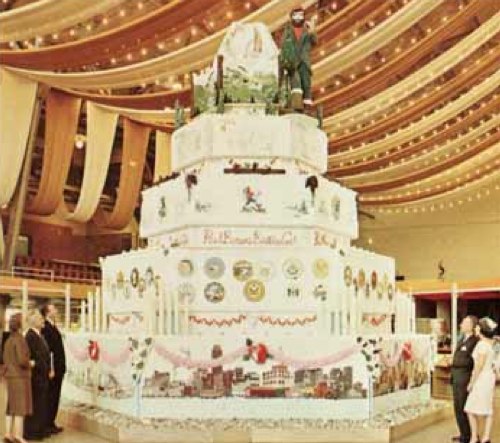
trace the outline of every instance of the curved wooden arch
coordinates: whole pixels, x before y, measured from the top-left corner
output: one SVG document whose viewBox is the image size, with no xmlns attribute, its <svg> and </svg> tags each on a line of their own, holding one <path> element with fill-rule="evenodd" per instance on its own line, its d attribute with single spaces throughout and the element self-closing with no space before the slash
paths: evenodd
<svg viewBox="0 0 500 443">
<path fill-rule="evenodd" d="M 389 131 L 395 130 L 405 124 L 422 116 L 435 107 L 448 97 L 456 94 L 458 90 L 469 87 L 478 82 L 479 79 L 488 75 L 496 71 L 500 65 L 500 47 L 496 47 L 492 53 L 487 55 L 481 63 L 473 65 L 467 72 L 457 75 L 443 87 L 438 91 L 433 92 L 424 100 L 418 101 L 415 105 L 406 108 L 403 112 L 393 113 L 390 117 L 371 127 L 354 132 L 344 136 L 337 137 L 329 142 L 329 154 L 338 153 L 344 151 L 346 146 L 368 141 Z"/>
<path fill-rule="evenodd" d="M 377 158 L 370 161 L 359 164 L 347 165 L 342 167 L 334 168 L 328 171 L 335 177 L 339 178 L 376 170 L 400 159 L 422 151 L 432 146 L 437 143 L 441 143 L 456 134 L 473 125 L 500 107 L 500 99 L 493 99 L 485 106 L 480 108 L 475 112 L 463 118 L 462 120 L 451 125 L 446 129 L 432 136 L 425 140 L 400 150 L 393 148 L 390 154 L 381 158 Z"/>
<path fill-rule="evenodd" d="M 121 26 L 85 39 L 42 48 L 15 51 L 9 50 L 0 51 L 0 57 L 5 65 L 22 68 L 41 69 L 53 70 L 75 66 L 81 66 L 83 61 L 87 64 L 96 63 L 104 58 L 109 59 L 111 54 L 115 54 L 121 50 L 123 45 L 130 49 L 131 42 L 139 41 L 144 42 L 154 37 L 155 33 L 162 35 L 170 35 L 164 31 L 180 23 L 186 22 L 195 15 L 205 13 L 209 8 L 214 6 L 214 0 L 198 0 L 194 2 L 185 2 L 181 0 L 173 0 L 157 10 Z M 215 0 L 216 5 L 219 0 Z"/>
<path fill-rule="evenodd" d="M 478 177 L 471 177 L 470 179 L 462 181 L 461 183 L 448 186 L 442 186 L 440 190 L 437 190 L 425 192 L 421 192 L 418 196 L 418 198 L 413 198 L 410 196 L 404 196 L 397 198 L 391 198 L 375 200 L 364 200 L 359 202 L 363 206 L 371 206 L 390 205 L 406 203 L 415 202 L 431 197 L 451 191 L 480 180 L 489 174 L 495 173 L 500 170 L 500 166 L 494 167 L 496 168 L 491 168 L 487 173 L 482 175 Z M 495 161 L 500 159 L 500 157 L 496 157 Z"/>
<path fill-rule="evenodd" d="M 500 132 L 496 132 L 495 134 L 479 143 L 471 149 L 431 167 L 419 170 L 413 173 L 407 173 L 402 177 L 398 177 L 387 181 L 374 183 L 367 183 L 362 185 L 354 186 L 353 189 L 361 193 L 369 193 L 385 191 L 399 187 L 412 182 L 425 179 L 440 173 L 465 161 L 489 149 L 500 140 Z"/>
<path fill-rule="evenodd" d="M 373 95 L 385 89 L 389 79 L 408 69 L 412 65 L 416 64 L 423 58 L 429 55 L 440 41 L 447 38 L 458 30 L 476 14 L 480 11 L 483 0 L 474 0 L 461 11 L 454 15 L 452 19 L 442 25 L 406 51 L 390 60 L 378 69 L 373 70 L 368 74 L 334 92 L 326 95 L 315 101 L 316 105 L 323 105 L 323 111 L 325 115 L 334 114 L 337 110 L 363 96 Z"/>
</svg>

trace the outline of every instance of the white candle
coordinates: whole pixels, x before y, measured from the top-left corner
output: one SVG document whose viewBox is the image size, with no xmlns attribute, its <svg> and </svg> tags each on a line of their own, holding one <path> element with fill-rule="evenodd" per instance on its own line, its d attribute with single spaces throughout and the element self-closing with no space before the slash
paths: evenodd
<svg viewBox="0 0 500 443">
<path fill-rule="evenodd" d="M 70 316 L 71 318 L 70 312 L 71 314 L 70 307 L 71 307 L 70 302 L 70 285 L 66 283 L 65 288 L 65 328 L 66 332 L 69 332 L 70 328 Z"/>
<path fill-rule="evenodd" d="M 353 286 L 351 286 L 349 290 L 350 304 L 350 334 L 352 335 L 357 334 L 357 307 L 356 305 L 357 301 L 356 292 Z M 358 295 L 359 297 L 359 293 L 358 291 Z"/>
<path fill-rule="evenodd" d="M 88 329 L 90 333 L 94 332 L 94 298 L 92 293 L 88 292 L 87 298 L 88 312 Z"/>
<path fill-rule="evenodd" d="M 341 320 L 341 335 L 346 335 L 347 333 L 347 297 L 348 295 L 346 290 L 342 291 L 341 310 L 342 319 Z"/>
<path fill-rule="evenodd" d="M 101 317 L 100 319 L 101 313 L 101 295 L 100 288 L 96 288 L 95 297 L 95 330 L 96 332 L 100 332 L 101 326 Z"/>
<path fill-rule="evenodd" d="M 180 311 L 179 304 L 179 299 L 176 292 L 175 292 L 173 293 L 172 294 L 173 305 L 174 321 L 174 334 L 177 335 L 180 333 L 180 322 L 179 309 Z"/>
<path fill-rule="evenodd" d="M 167 291 L 165 286 L 162 283 L 161 288 L 161 294 L 163 295 L 165 303 L 166 303 L 166 335 L 170 335 L 172 332 L 172 312 L 171 314 L 172 306 L 170 294 L 170 291 Z M 161 312 L 160 310 L 160 314 L 161 316 Z"/>
</svg>

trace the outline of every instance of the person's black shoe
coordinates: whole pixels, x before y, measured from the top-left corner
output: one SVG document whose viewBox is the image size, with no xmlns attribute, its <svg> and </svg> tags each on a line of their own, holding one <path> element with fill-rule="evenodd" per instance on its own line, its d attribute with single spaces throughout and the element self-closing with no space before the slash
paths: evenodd
<svg viewBox="0 0 500 443">
<path fill-rule="evenodd" d="M 49 428 L 48 432 L 50 432 L 50 434 L 57 434 L 62 432 L 63 430 L 63 428 L 58 426 L 54 426 Z"/>
<path fill-rule="evenodd" d="M 25 440 L 32 441 L 41 441 L 46 437 L 39 435 L 31 435 L 27 434 L 23 436 Z"/>
</svg>

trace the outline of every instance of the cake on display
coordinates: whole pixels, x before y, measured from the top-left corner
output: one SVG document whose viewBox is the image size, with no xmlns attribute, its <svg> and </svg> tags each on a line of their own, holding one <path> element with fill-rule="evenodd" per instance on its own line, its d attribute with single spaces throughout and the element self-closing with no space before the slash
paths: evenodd
<svg viewBox="0 0 500 443">
<path fill-rule="evenodd" d="M 368 418 L 375 413 L 430 398 L 431 339 L 411 333 L 413 311 L 408 297 L 395 291 L 395 260 L 350 245 L 358 236 L 356 193 L 325 177 L 329 144 L 319 119 L 302 113 L 284 112 L 279 77 L 279 51 L 264 24 L 234 24 L 227 33 L 212 66 L 194 78 L 196 117 L 176 130 L 172 138 L 172 175 L 143 193 L 140 232 L 149 245 L 145 248 L 102 259 L 103 291 L 89 298 L 80 332 L 65 337 L 70 370 L 64 389 L 66 396 L 120 412 L 151 417 L 248 418 Z"/>
</svg>

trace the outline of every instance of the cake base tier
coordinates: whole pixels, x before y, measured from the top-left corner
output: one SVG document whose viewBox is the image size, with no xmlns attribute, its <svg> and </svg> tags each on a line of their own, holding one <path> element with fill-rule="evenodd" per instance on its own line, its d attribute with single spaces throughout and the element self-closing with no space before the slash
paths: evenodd
<svg viewBox="0 0 500 443">
<path fill-rule="evenodd" d="M 389 415 L 381 415 L 371 420 L 354 421 L 350 419 L 319 423 L 315 421 L 302 420 L 298 422 L 291 420 L 281 421 L 278 426 L 275 421 L 227 420 L 208 420 L 204 421 L 192 420 L 174 421 L 176 420 L 158 421 L 133 419 L 97 408 L 90 409 L 85 406 L 74 404 L 65 404 L 59 416 L 59 421 L 64 425 L 118 443 L 177 443 L 181 441 L 187 443 L 270 443 L 347 443 L 391 443 L 424 428 L 451 417 L 453 413 L 448 403 L 433 402 L 400 410 Z"/>
</svg>

